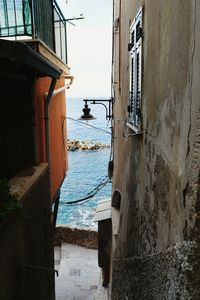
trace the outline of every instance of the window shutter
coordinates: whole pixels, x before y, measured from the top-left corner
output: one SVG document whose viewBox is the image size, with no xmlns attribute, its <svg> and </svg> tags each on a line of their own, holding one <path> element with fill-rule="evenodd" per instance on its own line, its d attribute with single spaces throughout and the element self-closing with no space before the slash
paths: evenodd
<svg viewBox="0 0 200 300">
<path fill-rule="evenodd" d="M 129 94 L 128 117 L 128 122 L 133 130 L 137 132 L 141 130 L 141 86 L 142 64 L 142 7 L 136 17 L 130 28 L 130 42 L 128 47 L 130 54 L 130 61 Z"/>
</svg>

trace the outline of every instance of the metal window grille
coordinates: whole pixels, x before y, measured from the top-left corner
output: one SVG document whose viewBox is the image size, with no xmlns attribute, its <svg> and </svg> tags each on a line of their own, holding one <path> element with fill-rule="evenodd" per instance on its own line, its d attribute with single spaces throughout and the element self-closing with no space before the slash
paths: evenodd
<svg viewBox="0 0 200 300">
<path fill-rule="evenodd" d="M 27 39 L 36 38 L 41 40 L 52 50 L 67 64 L 67 51 L 66 28 L 66 21 L 56 1 L 57 0 L 0 0 L 0 37 L 8 39 Z"/>
<path fill-rule="evenodd" d="M 24 35 L 30 35 L 32 34 L 31 13 L 31 5 L 29 0 L 0 0 L 0 36 L 3 37 L 10 37 Z"/>
<path fill-rule="evenodd" d="M 32 21 L 34 38 L 36 38 L 42 40 L 48 47 L 54 51 L 55 51 L 54 30 L 54 24 L 53 9 L 53 5 L 51 0 L 38 0 L 36 1 L 32 0 L 32 5 L 33 17 Z"/>
<path fill-rule="evenodd" d="M 136 132 L 141 131 L 141 102 L 142 70 L 142 7 L 136 17 L 130 28 L 130 42 L 129 46 L 130 56 L 130 73 L 129 95 L 128 116 L 128 123 L 132 129 Z"/>
<path fill-rule="evenodd" d="M 67 46 L 66 48 L 67 42 L 66 21 L 59 7 L 56 2 L 55 0 L 54 3 L 54 25 L 55 43 L 55 50 L 58 56 L 66 63 L 67 63 Z"/>
</svg>

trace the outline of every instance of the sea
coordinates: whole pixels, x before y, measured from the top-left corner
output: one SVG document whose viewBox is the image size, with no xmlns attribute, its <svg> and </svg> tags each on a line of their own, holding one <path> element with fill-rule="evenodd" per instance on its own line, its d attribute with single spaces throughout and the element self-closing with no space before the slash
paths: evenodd
<svg viewBox="0 0 200 300">
<path fill-rule="evenodd" d="M 93 150 L 84 150 L 68 151 L 68 158 L 69 168 L 61 188 L 60 202 L 57 219 L 57 224 L 63 224 L 81 227 L 84 228 L 96 228 L 97 224 L 94 222 L 94 218 L 98 202 L 104 200 L 109 199 L 111 196 L 112 183 L 108 182 L 93 198 L 89 199 L 82 203 L 68 205 L 65 203 L 79 200 L 85 197 L 98 186 L 101 181 L 108 175 L 108 163 L 110 158 L 111 150 L 110 146 L 103 149 Z M 111 143 L 111 124 L 106 118 L 106 110 L 101 104 L 88 104 L 91 109 L 91 114 L 97 119 L 89 121 L 84 121 L 78 120 L 83 113 L 82 110 L 84 105 L 83 98 L 67 98 L 67 139 L 92 142 L 99 142 L 110 145 Z M 97 99 L 105 99 L 103 98 L 94 98 Z"/>
</svg>

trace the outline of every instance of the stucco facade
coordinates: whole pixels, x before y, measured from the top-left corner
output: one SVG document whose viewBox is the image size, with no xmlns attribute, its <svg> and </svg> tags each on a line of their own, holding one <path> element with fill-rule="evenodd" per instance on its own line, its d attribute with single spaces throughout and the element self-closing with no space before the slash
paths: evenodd
<svg viewBox="0 0 200 300">
<path fill-rule="evenodd" d="M 68 168 L 67 154 L 66 135 L 66 104 L 65 81 L 65 77 L 61 75 L 61 78 L 57 82 L 55 88 L 49 107 L 49 139 L 50 163 L 51 185 L 51 193 L 52 201 L 55 200 L 56 195 L 66 175 L 66 172 Z M 34 98 L 35 102 L 36 116 L 36 126 L 37 148 L 37 156 L 38 162 L 42 162 L 47 160 L 46 153 L 45 120 L 45 105 L 46 97 L 48 93 L 51 83 L 50 78 L 46 77 L 44 78 L 38 78 L 35 83 L 34 89 L 35 93 Z"/>
<path fill-rule="evenodd" d="M 62 74 L 55 85 L 48 108 L 48 115 L 45 110 L 47 99 L 52 83 L 50 76 L 37 77 L 31 67 L 28 71 L 29 78 L 26 74 L 26 70 L 18 74 L 15 67 L 7 76 L 0 74 L 1 99 L 1 142 L 0 159 L 1 164 L 0 181 L 6 179 L 9 183 L 12 193 L 16 194 L 21 206 L 20 210 L 13 210 L 2 218 L 2 204 L 0 210 L 1 215 L 0 222 L 0 229 L 1 233 L 0 240 L 0 254 L 2 258 L 0 265 L 0 300 L 19 300 L 32 299 L 51 300 L 55 299 L 54 286 L 54 267 L 53 244 L 54 224 L 56 220 L 56 211 L 54 203 L 58 204 L 60 187 L 66 175 L 67 167 L 66 124 L 65 93 L 66 88 L 65 81 L 66 74 Z M 7 63 L 6 59 L 0 61 L 3 66 Z M 0 196 L 1 204 L 5 199 Z"/>
<path fill-rule="evenodd" d="M 53 243 L 53 229 L 50 220 L 51 213 L 50 194 L 50 185 L 48 165 L 49 164 L 45 163 L 30 170 L 27 176 L 27 169 L 24 175 L 22 172 L 17 177 L 13 177 L 11 181 L 12 186 L 18 193 L 19 201 L 23 202 L 20 211 L 10 214 L 5 220 L 0 222 L 0 228 L 1 234 L 0 241 L 1 245 L 0 250 L 1 259 L 0 266 L 0 299 L 10 300 L 45 299 L 51 300 L 55 299 L 54 284 L 54 276 Z M 21 189 L 18 188 L 21 184 Z"/>
<path fill-rule="evenodd" d="M 200 69 L 200 3 L 196 1 L 189 1 L 171 0 L 167 1 L 153 0 L 140 1 L 136 0 L 128 1 L 114 1 L 114 119 L 113 123 L 114 131 L 114 159 L 113 192 L 118 191 L 121 195 L 121 206 L 118 210 L 118 219 L 112 222 L 114 227 L 112 273 L 112 299 L 200 299 L 200 278 L 199 274 L 200 262 L 199 252 L 200 248 L 199 235 L 199 204 L 200 122 L 200 91 L 199 87 Z M 141 130 L 136 132 L 127 126 L 127 108 L 129 96 L 130 61 L 128 47 L 130 40 L 130 26 L 141 7 L 143 7 L 142 32 Z"/>
<path fill-rule="evenodd" d="M 2 20 L 0 35 L 0 86 L 1 90 L 0 103 L 0 128 L 1 136 L 0 159 L 0 253 L 1 257 L 0 268 L 0 299 L 5 300 L 55 300 L 54 278 L 56 273 L 54 269 L 53 237 L 59 201 L 60 187 L 66 175 L 67 165 L 65 91 L 70 85 L 72 78 L 69 74 L 69 68 L 66 63 L 67 56 L 65 22 L 64 17 L 56 2 L 52 1 L 38 1 L 36 6 L 30 1 L 10 1 L 7 10 L 7 1 L 0 8 L 0 13 L 7 20 L 5 25 Z M 55 27 L 54 19 L 52 17 L 57 10 L 56 23 L 62 22 L 62 35 L 60 26 Z M 57 41 L 62 49 L 61 54 L 56 45 Z M 27 31 L 29 18 L 31 33 Z M 14 24 L 11 16 L 16 16 Z M 20 28 L 24 30 L 24 34 L 18 31 Z M 55 38 L 59 33 L 59 39 Z"/>
</svg>

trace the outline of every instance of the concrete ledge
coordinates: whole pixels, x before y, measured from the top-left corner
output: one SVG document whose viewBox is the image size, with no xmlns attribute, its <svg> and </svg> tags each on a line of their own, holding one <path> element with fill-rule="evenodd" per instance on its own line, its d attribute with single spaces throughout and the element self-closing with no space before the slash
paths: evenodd
<svg viewBox="0 0 200 300">
<path fill-rule="evenodd" d="M 26 169 L 22 171 L 12 178 L 9 181 L 11 187 L 10 189 L 12 194 L 17 194 L 19 200 L 23 200 L 24 198 L 27 194 L 34 186 L 45 172 L 47 171 L 48 167 L 48 163 L 41 163 L 43 164 Z"/>
<path fill-rule="evenodd" d="M 25 40 L 21 41 L 24 42 L 30 46 L 32 48 L 42 55 L 52 63 L 58 67 L 60 69 L 61 69 L 64 75 L 69 75 L 70 71 L 70 70 L 69 66 L 64 63 L 46 44 L 39 39 L 27 39 L 29 40 Z"/>
<path fill-rule="evenodd" d="M 92 230 L 88 229 L 88 230 L 80 228 L 71 227 L 64 225 L 59 225 L 61 226 L 57 226 L 55 230 L 54 243 L 55 246 L 59 246 L 63 242 L 80 246 L 91 249 L 97 249 L 98 247 L 97 235 L 97 231 Z"/>
</svg>

